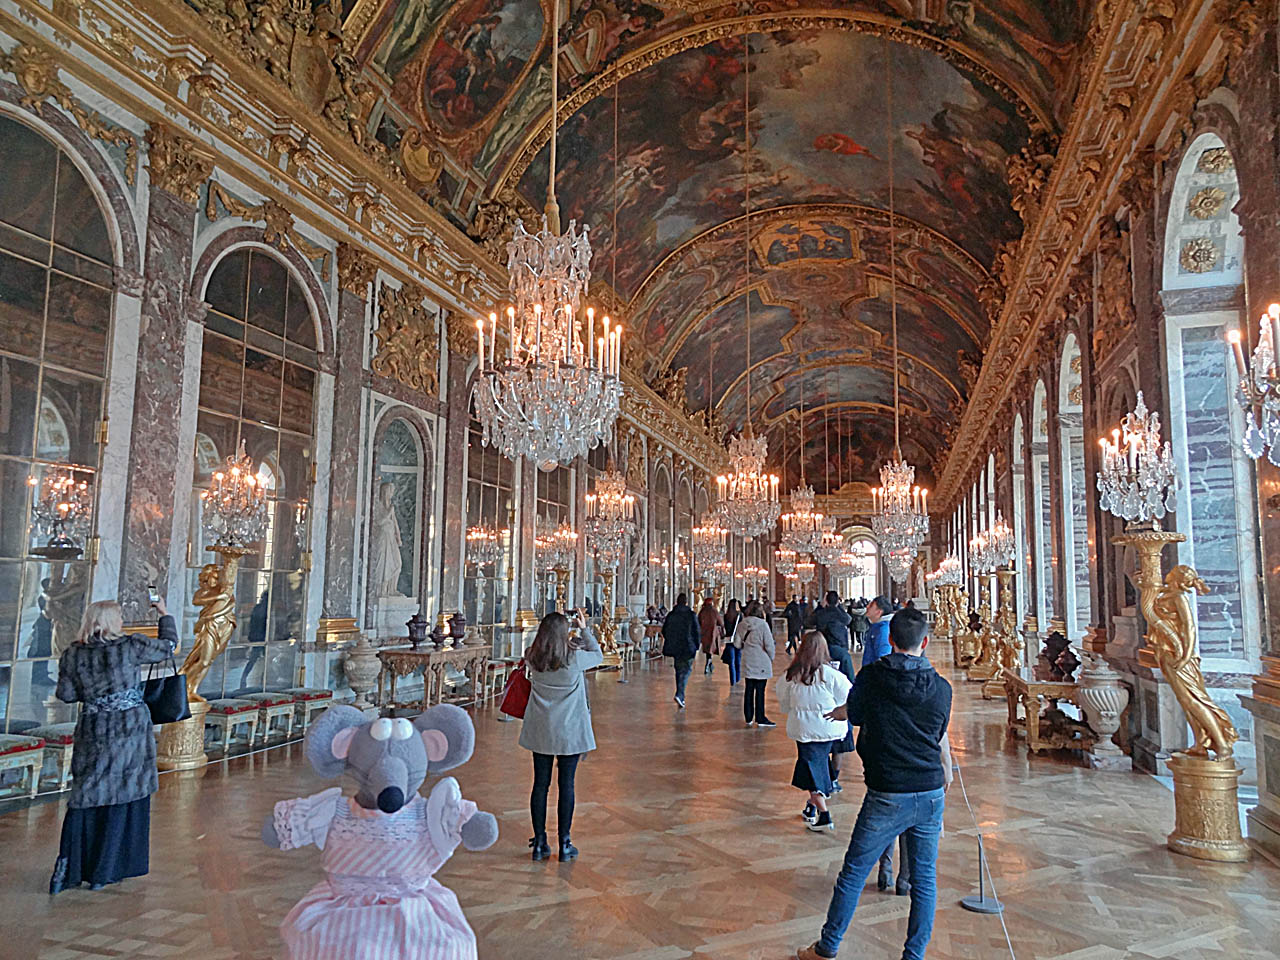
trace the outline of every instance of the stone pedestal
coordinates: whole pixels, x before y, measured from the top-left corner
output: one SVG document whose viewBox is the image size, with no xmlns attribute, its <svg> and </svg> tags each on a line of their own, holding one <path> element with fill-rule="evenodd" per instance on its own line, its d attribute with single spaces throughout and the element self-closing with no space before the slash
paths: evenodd
<svg viewBox="0 0 1280 960">
<path fill-rule="evenodd" d="M 163 725 L 158 736 L 157 753 L 157 768 L 162 771 L 183 770 L 193 769 L 207 765 L 208 758 L 204 750 L 204 721 L 210 705 L 204 701 L 193 701 L 189 706 L 191 717 L 182 721 Z"/>
<path fill-rule="evenodd" d="M 1257 770 L 1258 804 L 1247 811 L 1247 825 L 1249 841 L 1273 855 L 1280 858 L 1280 657 L 1263 656 L 1262 663 L 1264 672 L 1254 678 L 1251 696 L 1240 696 L 1241 703 L 1252 714 L 1254 742 L 1257 749 Z"/>
<path fill-rule="evenodd" d="M 420 611 L 420 604 L 416 599 L 405 597 L 381 597 L 376 600 L 372 628 L 377 638 L 400 638 L 408 636 L 406 625 L 407 621 Z"/>
<path fill-rule="evenodd" d="M 1174 781 L 1175 811 L 1175 828 L 1168 838 L 1168 847 L 1175 852 L 1198 859 L 1223 862 L 1236 862 L 1248 860 L 1249 852 L 1240 831 L 1237 797 L 1237 782 L 1243 771 L 1232 757 L 1220 760 L 1189 756 L 1183 753 L 1176 753 L 1170 758 L 1169 765 Z"/>
<path fill-rule="evenodd" d="M 377 658 L 376 651 L 366 635 L 360 635 L 356 643 L 347 649 L 343 661 L 343 671 L 349 685 L 355 696 L 354 706 L 371 716 L 377 716 L 377 708 L 373 701 L 372 693 L 381 669 L 381 665 Z"/>
</svg>

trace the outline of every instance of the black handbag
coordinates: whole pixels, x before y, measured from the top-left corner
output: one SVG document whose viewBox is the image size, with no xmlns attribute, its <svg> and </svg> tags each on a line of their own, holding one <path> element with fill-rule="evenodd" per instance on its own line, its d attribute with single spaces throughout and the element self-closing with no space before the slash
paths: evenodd
<svg viewBox="0 0 1280 960">
<path fill-rule="evenodd" d="M 157 664 L 152 664 L 143 685 L 143 699 L 149 709 L 153 724 L 166 724 L 180 721 L 190 718 L 186 679 L 185 675 L 178 673 L 175 660 L 171 655 L 168 661 L 173 673 L 162 676 L 153 676 Z"/>
</svg>

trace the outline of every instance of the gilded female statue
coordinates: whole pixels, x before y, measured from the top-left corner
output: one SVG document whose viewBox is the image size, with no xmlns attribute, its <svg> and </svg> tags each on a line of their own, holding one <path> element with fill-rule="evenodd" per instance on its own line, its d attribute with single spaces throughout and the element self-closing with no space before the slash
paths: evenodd
<svg viewBox="0 0 1280 960">
<path fill-rule="evenodd" d="M 1207 693 L 1197 652 L 1197 630 L 1189 597 L 1192 589 L 1202 595 L 1208 593 L 1208 587 L 1192 567 L 1179 564 L 1168 572 L 1163 585 L 1143 612 L 1149 627 L 1149 638 L 1162 672 L 1183 710 L 1195 736 L 1195 744 L 1186 751 L 1188 755 L 1207 758 L 1211 749 L 1220 760 L 1231 757 L 1238 734 L 1227 714 Z"/>
<path fill-rule="evenodd" d="M 236 625 L 234 594 L 235 573 L 238 566 L 237 558 L 229 557 L 226 564 L 211 563 L 203 566 L 198 578 L 199 584 L 191 600 L 201 611 L 194 628 L 194 643 L 180 670 L 186 677 L 189 701 L 194 702 L 205 700 L 196 691 L 213 663 L 225 650 Z"/>
</svg>

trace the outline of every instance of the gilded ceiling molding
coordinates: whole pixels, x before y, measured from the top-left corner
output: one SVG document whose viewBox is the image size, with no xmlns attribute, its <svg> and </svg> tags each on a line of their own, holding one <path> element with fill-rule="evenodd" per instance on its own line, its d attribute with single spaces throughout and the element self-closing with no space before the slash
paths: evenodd
<svg viewBox="0 0 1280 960">
<path fill-rule="evenodd" d="M 217 181 L 210 181 L 205 212 L 207 219 L 215 223 L 220 217 L 218 202 L 230 215 L 247 221 L 264 221 L 263 242 L 284 251 L 291 245 L 308 261 L 320 260 L 322 280 L 327 283 L 330 278 L 331 255 L 329 251 L 311 243 L 299 234 L 294 225 L 294 218 L 288 209 L 270 197 L 255 205 L 247 205 L 227 193 Z"/>
<path fill-rule="evenodd" d="M 90 137 L 125 149 L 124 177 L 131 187 L 136 181 L 138 146 L 137 139 L 125 130 L 108 124 L 78 103 L 70 90 L 59 78 L 59 66 L 53 53 L 43 47 L 28 43 L 20 43 L 9 53 L 0 53 L 0 71 L 12 73 L 25 94 L 20 104 L 40 116 L 47 101 L 52 100 L 72 117 L 83 132 Z"/>
<path fill-rule="evenodd" d="M 214 159 L 211 153 L 193 140 L 178 133 L 165 123 L 153 123 L 147 128 L 146 139 L 148 147 L 147 168 L 151 184 L 193 205 L 198 204 L 200 189 L 212 174 Z"/>
<path fill-rule="evenodd" d="M 559 108 L 560 124 L 567 122 L 582 106 L 611 88 L 617 82 L 677 54 L 741 34 L 821 30 L 856 32 L 880 37 L 937 54 L 993 90 L 1014 107 L 1033 129 L 1054 129 L 1053 119 L 1024 88 L 994 71 L 975 50 L 962 43 L 917 30 L 897 18 L 865 11 L 818 11 L 802 14 L 765 14 L 721 20 L 708 24 L 701 24 L 643 46 L 619 58 L 610 69 L 592 78 L 562 99 Z M 550 139 L 550 108 L 546 109 L 511 160 L 495 180 L 491 196 L 517 185 L 539 151 Z"/>
<path fill-rule="evenodd" d="M 383 283 L 379 290 L 378 326 L 374 330 L 376 348 L 371 364 L 374 372 L 397 381 L 405 386 L 434 398 L 439 395 L 439 361 L 440 357 L 436 317 L 421 304 L 426 292 L 415 285 L 407 285 L 399 291 Z"/>
<path fill-rule="evenodd" d="M 1135 0 L 1104 0 L 1097 5 L 1085 44 L 1084 81 L 1041 201 L 1042 214 L 1001 266 L 1007 291 L 975 392 L 966 410 L 938 485 L 938 511 L 952 507 L 965 490 L 960 481 L 988 448 L 988 434 L 1020 368 L 1036 356 L 1040 329 L 1065 289 L 1078 253 L 1090 248 L 1097 221 L 1125 204 L 1119 188 L 1134 149 L 1183 118 L 1209 83 L 1193 84 L 1189 99 L 1177 78 L 1202 77 L 1230 71 L 1230 61 L 1262 35 L 1258 6 L 1248 0 L 1200 0 L 1176 5 L 1139 3 Z M 1212 23 L 1217 29 L 1191 32 L 1196 24 Z M 1125 96 L 1112 96 L 1116 87 L 1125 89 Z M 1116 44 L 1121 35 L 1135 40 Z"/>
</svg>

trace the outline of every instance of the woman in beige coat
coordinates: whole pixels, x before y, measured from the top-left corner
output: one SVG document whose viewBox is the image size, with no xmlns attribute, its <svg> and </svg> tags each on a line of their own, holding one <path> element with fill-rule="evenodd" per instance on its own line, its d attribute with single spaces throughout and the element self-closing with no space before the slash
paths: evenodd
<svg viewBox="0 0 1280 960">
<path fill-rule="evenodd" d="M 752 600 L 747 605 L 742 619 L 739 623 L 732 641 L 742 652 L 742 675 L 745 680 L 744 703 L 744 714 L 747 726 L 773 727 L 777 724 L 766 716 L 764 704 L 766 682 L 773 677 L 773 661 L 776 651 L 772 631 L 765 619 L 762 604 L 757 600 Z"/>
</svg>

